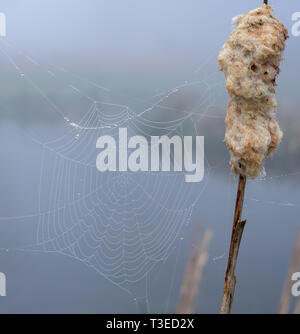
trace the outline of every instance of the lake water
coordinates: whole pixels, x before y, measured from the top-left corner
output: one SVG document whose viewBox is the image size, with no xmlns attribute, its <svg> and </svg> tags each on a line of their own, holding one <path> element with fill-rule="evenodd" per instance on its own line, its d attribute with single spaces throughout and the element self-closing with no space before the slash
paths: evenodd
<svg viewBox="0 0 300 334">
<path fill-rule="evenodd" d="M 204 227 L 213 229 L 213 237 L 209 250 L 209 255 L 200 285 L 196 308 L 196 313 L 212 313 L 219 312 L 230 237 L 237 182 L 229 171 L 227 156 L 221 157 L 218 163 L 206 166 L 204 181 L 197 184 L 184 183 L 184 175 L 116 173 L 99 175 L 92 163 L 95 141 L 90 136 L 76 139 L 74 129 L 44 125 L 28 127 L 3 122 L 0 128 L 1 150 L 0 201 L 0 272 L 5 273 L 7 281 L 7 297 L 0 297 L 0 313 L 28 313 L 67 312 L 94 313 L 175 312 L 182 278 L 190 249 L 196 245 L 195 225 L 201 225 L 199 236 L 203 235 Z M 300 203 L 299 174 L 287 175 L 283 173 L 269 176 L 268 169 L 266 178 L 247 182 L 243 216 L 247 221 L 241 246 L 237 270 L 237 284 L 233 312 L 242 313 L 273 313 L 277 311 L 281 293 L 287 273 L 300 220 Z M 41 142 L 42 136 L 51 138 L 51 142 Z"/>
</svg>

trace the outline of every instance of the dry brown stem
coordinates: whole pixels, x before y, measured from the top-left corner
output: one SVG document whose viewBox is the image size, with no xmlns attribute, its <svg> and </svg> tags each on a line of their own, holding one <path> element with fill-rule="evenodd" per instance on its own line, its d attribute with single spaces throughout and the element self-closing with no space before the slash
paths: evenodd
<svg viewBox="0 0 300 334">
<path fill-rule="evenodd" d="M 193 247 L 190 253 L 186 270 L 182 283 L 179 302 L 177 310 L 177 314 L 192 314 L 194 311 L 195 303 L 198 291 L 199 284 L 202 276 L 203 270 L 207 260 L 207 250 L 211 241 L 212 235 L 212 230 L 208 228 L 205 231 L 200 247 Z"/>
<path fill-rule="evenodd" d="M 242 212 L 243 204 L 246 182 L 246 176 L 240 175 L 239 178 L 238 188 L 234 216 L 232 233 L 229 254 L 225 279 L 221 312 L 223 314 L 230 314 L 235 290 L 236 283 L 235 270 L 237 262 L 240 244 L 246 220 L 241 221 Z"/>
</svg>

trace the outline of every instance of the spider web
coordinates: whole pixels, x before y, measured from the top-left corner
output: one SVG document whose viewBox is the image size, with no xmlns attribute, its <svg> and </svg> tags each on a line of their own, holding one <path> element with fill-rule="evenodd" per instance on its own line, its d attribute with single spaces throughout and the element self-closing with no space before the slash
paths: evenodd
<svg viewBox="0 0 300 334">
<path fill-rule="evenodd" d="M 184 183 L 184 173 L 174 172 L 111 172 L 101 173 L 96 168 L 96 142 L 99 136 L 110 135 L 117 139 L 119 127 L 127 127 L 128 137 L 139 134 L 148 137 L 154 135 L 180 135 L 200 135 L 198 125 L 203 117 L 221 117 L 210 113 L 214 103 L 215 81 L 214 77 L 193 81 L 187 81 L 167 91 L 157 94 L 147 101 L 138 100 L 139 111 L 134 110 L 129 105 L 113 101 L 121 97 L 107 88 L 53 65 L 44 66 L 32 57 L 17 49 L 14 44 L 6 39 L 0 50 L 24 82 L 31 87 L 42 100 L 49 112 L 57 114 L 63 127 L 61 136 L 43 142 L 38 141 L 42 148 L 39 190 L 39 212 L 31 216 L 38 216 L 34 243 L 22 249 L 29 251 L 53 252 L 71 257 L 92 268 L 111 282 L 131 293 L 136 294 L 136 283 L 145 280 L 156 264 L 164 262 L 172 253 L 184 227 L 190 222 L 194 207 L 205 189 L 207 178 L 201 183 Z M 48 80 L 57 84 L 57 89 L 64 89 L 69 98 L 79 99 L 81 110 L 79 115 L 66 112 L 52 99 L 43 90 L 26 71 L 31 65 L 43 73 Z M 173 101 L 179 94 L 183 94 L 196 89 L 198 99 L 186 110 L 176 107 Z M 212 168 L 206 158 L 206 176 Z M 86 92 L 96 88 L 97 98 Z"/>
<path fill-rule="evenodd" d="M 157 265 L 163 266 L 172 255 L 175 259 L 167 294 L 166 309 L 171 305 L 171 294 L 176 282 L 176 271 L 183 246 L 182 234 L 192 219 L 195 207 L 203 195 L 209 180 L 209 175 L 218 163 L 223 164 L 224 158 L 212 166 L 205 155 L 205 178 L 200 184 L 184 183 L 184 173 L 166 172 L 113 172 L 101 173 L 96 168 L 95 162 L 97 154 L 96 141 L 101 135 L 110 135 L 117 138 L 119 127 L 127 127 L 128 136 L 177 135 L 202 135 L 200 128 L 201 121 L 208 118 L 223 120 L 224 115 L 213 114 L 219 85 L 223 85 L 223 81 L 219 83 L 214 72 L 209 76 L 203 76 L 201 70 L 206 66 L 205 62 L 196 70 L 197 80 L 189 80 L 145 100 L 121 94 L 62 68 L 49 64 L 43 65 L 30 55 L 18 49 L 13 42 L 6 39 L 1 41 L 0 51 L 10 64 L 21 81 L 35 92 L 34 96 L 41 104 L 44 115 L 52 114 L 59 124 L 59 135 L 49 135 L 47 140 L 36 139 L 35 133 L 30 137 L 42 148 L 38 202 L 39 210 L 27 216 L 9 217 L 2 217 L 1 220 L 21 220 L 29 218 L 37 218 L 38 223 L 34 227 L 35 242 L 17 249 L 23 251 L 49 253 L 55 253 L 70 257 L 91 268 L 111 282 L 134 296 L 139 310 L 141 306 L 139 299 L 149 307 L 149 277 Z M 34 69 L 45 77 L 45 81 L 53 83 L 57 90 L 62 90 L 65 97 L 64 101 L 58 101 L 46 93 L 41 83 L 37 83 L 32 74 Z M 245 204 L 247 208 L 247 201 L 289 208 L 300 206 L 298 202 L 266 200 L 262 192 L 260 198 L 248 196 Z M 263 177 L 255 182 L 264 183 L 281 178 L 298 177 L 300 172 Z M 221 249 L 210 258 L 214 265 L 226 261 L 227 249 Z M 184 96 L 193 97 L 193 91 L 198 98 L 190 104 L 178 104 L 178 97 Z M 74 112 L 69 106 L 69 100 L 77 100 L 79 112 Z M 230 184 L 230 199 L 235 196 L 236 186 L 234 180 Z M 208 61 L 216 59 L 214 53 Z M 228 180 L 232 180 L 231 174 Z"/>
</svg>

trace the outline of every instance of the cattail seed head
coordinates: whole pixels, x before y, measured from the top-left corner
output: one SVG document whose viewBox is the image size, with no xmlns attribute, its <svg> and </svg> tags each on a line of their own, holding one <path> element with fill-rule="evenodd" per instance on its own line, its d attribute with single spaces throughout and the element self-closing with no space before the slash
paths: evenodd
<svg viewBox="0 0 300 334">
<path fill-rule="evenodd" d="M 264 4 L 263 6 L 235 18 L 234 22 L 235 28 L 219 53 L 218 60 L 221 69 L 224 73 L 226 78 L 226 87 L 230 96 L 230 100 L 227 111 L 225 140 L 231 156 L 230 163 L 233 173 L 240 174 L 254 178 L 264 170 L 263 159 L 274 153 L 282 137 L 282 133 L 274 117 L 277 106 L 275 95 L 276 78 L 279 73 L 279 64 L 282 58 L 282 53 L 285 47 L 285 41 L 288 37 L 288 32 L 278 19 L 274 18 L 272 8 Z"/>
</svg>

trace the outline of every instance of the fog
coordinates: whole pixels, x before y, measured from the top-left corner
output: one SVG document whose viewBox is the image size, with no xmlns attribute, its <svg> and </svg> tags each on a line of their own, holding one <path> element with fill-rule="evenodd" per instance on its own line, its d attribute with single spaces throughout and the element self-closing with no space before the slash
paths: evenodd
<svg viewBox="0 0 300 334">
<path fill-rule="evenodd" d="M 232 30 L 231 18 L 261 5 L 261 1 L 141 0 L 7 0 L 1 2 L 0 11 L 6 15 L 7 36 L 0 38 L 0 153 L 1 159 L 0 188 L 0 269 L 7 277 L 7 296 L 0 299 L 0 313 L 79 313 L 133 313 L 152 312 L 172 313 L 176 310 L 182 278 L 190 250 L 196 246 L 195 227 L 201 225 L 200 238 L 207 227 L 214 231 L 197 299 L 196 313 L 219 313 L 230 236 L 237 183 L 229 168 L 229 155 L 224 142 L 224 119 L 228 100 L 223 73 L 219 72 L 216 59 L 218 52 Z M 276 90 L 279 107 L 277 117 L 284 133 L 284 139 L 274 157 L 266 162 L 266 175 L 248 182 L 243 215 L 247 221 L 237 269 L 238 280 L 233 313 L 275 313 L 278 307 L 300 221 L 299 185 L 299 69 L 300 38 L 292 35 L 292 14 L 300 10 L 299 1 L 270 0 L 274 13 L 288 28 L 289 36 Z M 184 183 L 184 174 L 126 173 L 102 173 L 96 170 L 96 140 L 101 135 L 115 133 L 120 126 L 127 127 L 130 134 L 205 136 L 205 174 L 202 182 L 193 184 Z"/>
</svg>

